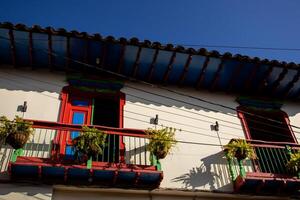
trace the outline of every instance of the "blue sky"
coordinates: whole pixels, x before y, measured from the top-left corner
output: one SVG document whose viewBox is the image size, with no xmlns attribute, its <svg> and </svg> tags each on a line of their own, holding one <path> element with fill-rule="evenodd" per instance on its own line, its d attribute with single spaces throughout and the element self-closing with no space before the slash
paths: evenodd
<svg viewBox="0 0 300 200">
<path fill-rule="evenodd" d="M 164 43 L 201 45 L 270 47 L 279 48 L 300 48 L 300 0 L 294 0 L 282 1 L 276 0 L 187 0 L 143 0 L 111 0 L 107 1 L 93 0 L 76 0 L 70 1 L 57 0 L 45 1 L 39 0 L 21 1 L 10 0 L 1 3 L 0 12 L 0 22 L 8 21 L 14 23 L 23 23 L 30 26 L 36 24 L 43 26 L 50 26 L 72 30 L 84 31 L 90 33 L 99 33 L 105 36 L 110 35 L 129 38 L 136 37 L 142 40 L 147 39 Z M 207 49 L 214 49 L 223 52 L 229 51 L 234 54 L 238 53 L 251 56 L 257 56 L 261 58 L 276 59 L 283 61 L 300 63 L 300 51 L 283 51 L 267 50 L 235 49 L 215 47 Z M 195 46 L 199 48 L 204 46 Z"/>
</svg>

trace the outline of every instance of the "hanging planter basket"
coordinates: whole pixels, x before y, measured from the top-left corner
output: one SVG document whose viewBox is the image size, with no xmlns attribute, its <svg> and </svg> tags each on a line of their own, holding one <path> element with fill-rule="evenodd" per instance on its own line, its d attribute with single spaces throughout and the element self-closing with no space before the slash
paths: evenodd
<svg viewBox="0 0 300 200">
<path fill-rule="evenodd" d="M 21 131 L 16 131 L 18 132 L 11 133 L 7 136 L 6 141 L 6 143 L 13 147 L 15 149 L 23 148 L 29 139 L 30 135 L 27 134 Z"/>
</svg>

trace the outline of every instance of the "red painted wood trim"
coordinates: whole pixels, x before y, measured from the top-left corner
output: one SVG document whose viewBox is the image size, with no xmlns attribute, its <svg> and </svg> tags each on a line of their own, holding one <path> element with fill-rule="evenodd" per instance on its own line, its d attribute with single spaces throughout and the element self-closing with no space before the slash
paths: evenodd
<svg viewBox="0 0 300 200">
<path fill-rule="evenodd" d="M 138 71 L 140 59 L 141 51 L 142 51 L 142 47 L 140 46 L 138 49 L 135 62 L 133 66 L 132 75 L 134 77 L 136 77 Z"/>
<path fill-rule="evenodd" d="M 272 72 L 274 68 L 274 67 L 275 66 L 271 65 L 264 74 L 262 79 L 259 84 L 257 89 L 259 93 L 260 92 L 263 92 L 263 89 L 267 86 L 264 84 L 267 84 L 267 80 L 270 75 Z"/>
<path fill-rule="evenodd" d="M 122 47 L 120 59 L 118 64 L 117 71 L 119 73 L 121 73 L 124 62 L 125 55 L 126 49 L 126 45 L 124 44 L 123 43 Z"/>
<path fill-rule="evenodd" d="M 244 87 L 245 89 L 249 89 L 251 85 L 252 79 L 254 78 L 257 71 L 260 66 L 260 63 L 257 63 L 253 68 L 251 72 L 248 77 L 244 83 L 245 83 Z"/>
<path fill-rule="evenodd" d="M 207 56 L 206 59 L 204 63 L 203 64 L 201 71 L 197 80 L 196 87 L 196 89 L 199 89 L 200 88 L 204 78 L 204 75 L 206 71 L 206 69 L 210 60 L 209 56 L 208 58 Z"/>
<path fill-rule="evenodd" d="M 48 129 L 54 130 L 69 131 L 79 131 L 82 129 L 82 125 L 76 125 L 68 123 L 52 122 L 27 119 L 25 120 L 29 121 L 33 123 L 33 128 Z M 144 132 L 146 131 L 138 129 L 120 128 L 116 128 L 103 126 L 95 125 L 88 125 L 88 127 L 95 128 L 105 131 L 108 134 L 126 136 L 139 137 L 144 138 L 148 138 L 148 135 Z"/>
<path fill-rule="evenodd" d="M 9 35 L 10 45 L 11 51 L 12 63 L 14 67 L 18 67 L 15 65 L 17 65 L 16 60 L 16 50 L 15 41 L 14 34 L 12 29 L 9 29 Z"/>
<path fill-rule="evenodd" d="M 228 88 L 227 87 L 227 92 L 230 92 L 232 89 L 234 84 L 238 78 L 239 73 L 240 74 L 242 67 L 243 69 L 244 64 L 242 61 L 236 68 L 234 72 L 229 81 Z"/>
<path fill-rule="evenodd" d="M 126 102 L 125 98 L 125 94 L 123 93 L 120 94 L 119 107 L 119 127 L 120 129 L 123 128 L 124 124 L 124 107 Z M 119 145 L 120 153 L 120 161 L 121 163 L 125 163 L 125 150 L 126 152 L 125 148 L 124 137 L 122 136 L 120 136 L 120 141 L 119 139 L 120 143 Z"/>
<path fill-rule="evenodd" d="M 179 79 L 178 85 L 181 86 L 183 83 L 185 79 L 188 72 L 189 67 L 192 60 L 192 56 L 190 53 L 184 66 L 184 67 L 183 71 Z"/>
<path fill-rule="evenodd" d="M 48 65 L 51 71 L 53 70 L 53 58 L 52 53 L 53 55 L 52 42 L 52 34 L 50 33 L 48 33 Z"/>
<path fill-rule="evenodd" d="M 224 66 L 225 59 L 221 59 L 221 61 L 216 72 L 215 73 L 215 77 L 214 77 L 211 85 L 210 90 L 215 90 L 217 86 L 220 76 L 220 74 Z"/>
<path fill-rule="evenodd" d="M 33 68 L 31 69 L 35 68 L 33 66 L 33 44 L 32 31 L 30 31 L 29 34 L 29 58 L 30 66 Z"/>
<path fill-rule="evenodd" d="M 171 71 L 173 67 L 174 61 L 175 63 L 176 56 L 176 52 L 173 52 L 168 65 L 163 77 L 163 83 L 166 83 L 169 77 Z"/>
<path fill-rule="evenodd" d="M 156 49 L 154 54 L 152 62 L 149 69 L 147 80 L 150 81 L 151 81 L 154 71 L 154 70 L 156 63 L 159 52 L 159 49 Z"/>
</svg>

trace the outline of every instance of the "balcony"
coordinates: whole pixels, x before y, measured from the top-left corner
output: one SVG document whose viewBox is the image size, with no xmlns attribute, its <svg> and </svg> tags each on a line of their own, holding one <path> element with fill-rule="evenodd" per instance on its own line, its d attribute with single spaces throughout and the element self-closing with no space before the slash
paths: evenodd
<svg viewBox="0 0 300 200">
<path fill-rule="evenodd" d="M 272 142 L 252 140 L 247 140 L 247 142 L 251 144 L 255 151 L 257 159 L 253 160 L 247 159 L 240 163 L 236 159 L 228 160 L 231 177 L 234 183 L 234 188 L 235 192 L 256 193 L 263 193 L 267 194 L 270 193 L 274 194 L 279 193 L 293 193 L 297 192 L 300 188 L 300 179 L 299 175 L 295 170 L 293 171 L 287 169 L 287 163 L 288 163 L 290 154 L 295 152 L 300 149 L 300 145 L 290 143 Z"/>
<path fill-rule="evenodd" d="M 69 135 L 73 133 L 81 131 L 81 125 L 66 124 L 43 121 L 31 121 L 33 122 L 34 134 L 33 136 L 23 149 L 13 151 L 9 146 L 3 145 L 1 149 L 0 164 L 2 174 L 8 171 L 11 180 L 16 181 L 20 181 L 41 182 L 50 184 L 95 185 L 120 187 L 143 188 L 154 188 L 158 187 L 163 177 L 163 173 L 160 169 L 159 165 L 155 166 L 150 163 L 158 163 L 154 160 L 150 161 L 150 153 L 147 149 L 148 140 L 146 135 L 143 130 L 113 128 L 100 126 L 95 126 L 95 128 L 105 131 L 107 135 L 107 143 L 105 148 L 103 154 L 93 158 L 92 164 L 89 166 L 87 160 L 75 158 L 74 151 Z"/>
</svg>

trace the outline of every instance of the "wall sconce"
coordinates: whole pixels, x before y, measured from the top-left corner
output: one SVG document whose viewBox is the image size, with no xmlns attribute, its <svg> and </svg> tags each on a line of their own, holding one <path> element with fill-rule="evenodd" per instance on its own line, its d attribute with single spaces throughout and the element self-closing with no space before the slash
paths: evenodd
<svg viewBox="0 0 300 200">
<path fill-rule="evenodd" d="M 23 105 L 19 105 L 17 108 L 17 111 L 22 112 L 23 112 L 23 113 L 27 111 L 27 101 L 25 101 L 24 100 Z"/>
</svg>

